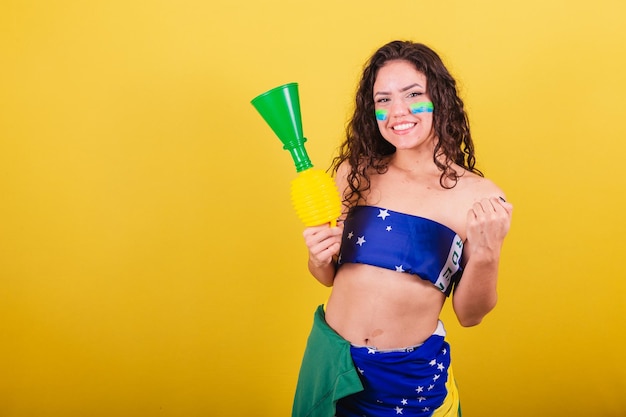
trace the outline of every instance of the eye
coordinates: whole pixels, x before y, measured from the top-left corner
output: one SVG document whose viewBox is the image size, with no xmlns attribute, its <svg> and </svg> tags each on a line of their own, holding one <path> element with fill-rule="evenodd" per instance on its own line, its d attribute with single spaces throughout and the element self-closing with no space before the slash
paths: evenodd
<svg viewBox="0 0 626 417">
<path fill-rule="evenodd" d="M 385 97 L 384 98 L 380 98 L 376 100 L 376 103 L 386 103 L 390 101 L 390 99 Z"/>
<path fill-rule="evenodd" d="M 411 92 L 408 94 L 408 98 L 413 98 L 418 97 L 424 94 L 423 92 L 418 92 L 414 91 L 416 92 Z"/>
</svg>

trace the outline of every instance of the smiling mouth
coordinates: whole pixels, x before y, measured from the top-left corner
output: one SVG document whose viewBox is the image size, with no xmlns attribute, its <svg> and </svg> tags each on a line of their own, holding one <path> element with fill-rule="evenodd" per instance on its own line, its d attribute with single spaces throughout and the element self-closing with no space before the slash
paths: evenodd
<svg viewBox="0 0 626 417">
<path fill-rule="evenodd" d="M 406 130 L 411 128 L 416 125 L 414 124 L 416 123 L 404 123 L 392 127 L 392 129 L 397 131 L 402 130 Z"/>
</svg>

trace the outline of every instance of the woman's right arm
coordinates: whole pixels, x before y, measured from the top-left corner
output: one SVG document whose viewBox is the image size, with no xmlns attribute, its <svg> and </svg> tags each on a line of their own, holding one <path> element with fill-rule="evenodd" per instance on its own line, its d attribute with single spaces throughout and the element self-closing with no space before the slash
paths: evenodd
<svg viewBox="0 0 626 417">
<path fill-rule="evenodd" d="M 328 224 L 306 228 L 303 234 L 309 253 L 308 268 L 311 273 L 319 282 L 328 287 L 332 286 L 333 284 L 337 266 L 336 260 L 340 250 L 341 241 L 343 230 L 343 222 L 347 208 L 343 202 L 342 204 L 343 212 L 337 222 L 337 227 L 332 227 Z M 347 182 L 346 177 L 350 170 L 350 166 L 347 162 L 343 162 L 338 168 L 335 177 L 335 182 L 340 195 L 343 196 L 344 191 L 347 187 Z"/>
</svg>

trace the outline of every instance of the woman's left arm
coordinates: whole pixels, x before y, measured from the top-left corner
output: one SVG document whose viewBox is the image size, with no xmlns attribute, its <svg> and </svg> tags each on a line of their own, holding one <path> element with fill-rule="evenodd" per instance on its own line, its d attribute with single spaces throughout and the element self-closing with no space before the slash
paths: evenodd
<svg viewBox="0 0 626 417">
<path fill-rule="evenodd" d="M 500 197 L 491 197 L 475 202 L 467 214 L 467 237 L 464 249 L 466 262 L 462 278 L 455 289 L 452 301 L 454 310 L 461 325 L 466 327 L 478 325 L 482 320 L 495 306 L 497 302 L 497 283 L 500 255 L 504 239 L 509 231 L 513 206 Z"/>
</svg>

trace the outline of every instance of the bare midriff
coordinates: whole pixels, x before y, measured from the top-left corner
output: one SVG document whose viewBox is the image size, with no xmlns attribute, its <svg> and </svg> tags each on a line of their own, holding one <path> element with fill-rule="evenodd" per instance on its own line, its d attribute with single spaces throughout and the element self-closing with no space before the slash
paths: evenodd
<svg viewBox="0 0 626 417">
<path fill-rule="evenodd" d="M 427 281 L 423 280 L 417 276 L 362 264 L 344 264 L 339 269 L 335 277 L 332 292 L 326 306 L 326 321 L 340 335 L 354 345 L 375 347 L 379 349 L 387 349 L 400 348 L 418 345 L 425 341 L 436 329 L 440 313 L 445 301 L 445 295 Z"/>
</svg>

